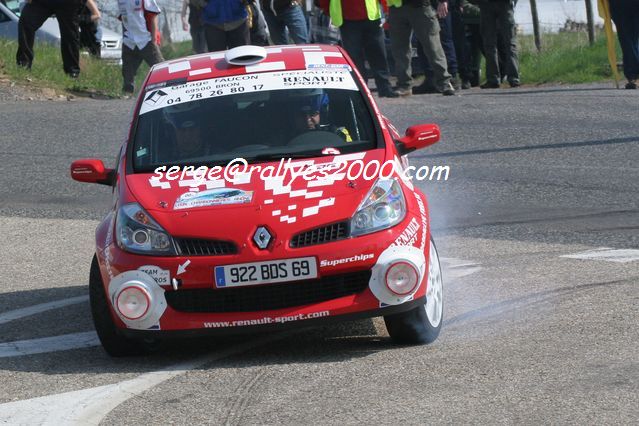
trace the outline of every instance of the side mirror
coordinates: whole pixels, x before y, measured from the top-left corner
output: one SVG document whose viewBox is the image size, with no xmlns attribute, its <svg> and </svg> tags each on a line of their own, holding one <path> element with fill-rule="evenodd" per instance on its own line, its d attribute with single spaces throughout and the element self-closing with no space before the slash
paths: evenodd
<svg viewBox="0 0 639 426">
<path fill-rule="evenodd" d="M 409 127 L 406 131 L 405 136 L 396 141 L 396 145 L 400 155 L 405 155 L 411 152 L 431 145 L 439 141 L 441 133 L 438 125 L 434 124 L 423 124 Z"/>
<path fill-rule="evenodd" d="M 115 170 L 106 168 L 101 160 L 97 159 L 83 159 L 72 162 L 70 169 L 71 178 L 80 182 L 95 183 L 112 186 L 115 181 Z"/>
</svg>

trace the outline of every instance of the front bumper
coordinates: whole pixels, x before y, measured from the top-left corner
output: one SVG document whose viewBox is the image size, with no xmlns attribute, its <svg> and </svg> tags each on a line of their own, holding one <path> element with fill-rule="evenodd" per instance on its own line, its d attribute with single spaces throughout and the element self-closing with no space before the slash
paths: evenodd
<svg viewBox="0 0 639 426">
<path fill-rule="evenodd" d="M 141 339 L 146 338 L 184 338 L 206 336 L 217 336 L 247 334 L 303 328 L 357 320 L 395 314 L 408 311 L 425 304 L 425 296 L 419 298 L 399 305 L 339 315 L 334 315 L 318 318 L 312 318 L 283 322 L 275 322 L 267 324 L 260 324 L 231 327 L 189 329 L 179 330 L 150 330 L 118 329 L 119 334 L 131 338 Z"/>
</svg>

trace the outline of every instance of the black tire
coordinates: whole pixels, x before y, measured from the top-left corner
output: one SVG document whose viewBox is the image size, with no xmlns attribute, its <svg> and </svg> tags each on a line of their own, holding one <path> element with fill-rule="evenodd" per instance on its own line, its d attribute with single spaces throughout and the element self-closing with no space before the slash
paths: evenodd
<svg viewBox="0 0 639 426">
<path fill-rule="evenodd" d="M 91 266 L 89 284 L 89 288 L 90 304 L 94 325 L 100 341 L 103 347 L 108 354 L 113 357 L 121 357 L 141 355 L 151 352 L 157 346 L 157 342 L 148 342 L 126 338 L 118 333 L 110 310 L 97 259 L 98 258 L 94 255 Z"/>
<path fill-rule="evenodd" d="M 426 304 L 405 312 L 385 316 L 384 319 L 388 333 L 393 341 L 399 344 L 408 344 L 412 345 L 421 344 L 428 344 L 434 342 L 437 338 L 440 332 L 443 321 L 443 301 L 440 294 L 441 312 L 437 326 L 433 325 L 426 312 Z M 434 250 L 434 255 L 436 259 L 440 282 L 440 289 L 443 289 L 443 283 L 441 283 L 441 268 L 435 245 L 431 238 L 431 250 Z M 432 269 L 429 266 L 429 275 Z"/>
</svg>

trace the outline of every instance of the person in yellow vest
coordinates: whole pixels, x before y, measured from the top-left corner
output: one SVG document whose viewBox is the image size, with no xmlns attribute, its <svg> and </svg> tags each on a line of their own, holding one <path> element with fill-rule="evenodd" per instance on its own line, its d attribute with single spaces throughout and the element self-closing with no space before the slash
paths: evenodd
<svg viewBox="0 0 639 426">
<path fill-rule="evenodd" d="M 402 96 L 408 96 L 412 94 L 412 81 L 410 64 L 411 60 L 411 34 L 414 30 L 415 35 L 421 44 L 426 55 L 433 69 L 435 89 L 446 96 L 454 95 L 455 91 L 451 83 L 451 76 L 448 71 L 446 59 L 439 36 L 440 29 L 438 18 L 448 16 L 448 5 L 447 0 L 438 0 L 437 10 L 432 6 L 430 0 L 387 0 L 389 8 L 389 18 L 391 47 L 395 63 L 395 73 L 398 79 L 398 93 Z"/>
<path fill-rule="evenodd" d="M 384 97 L 395 98 L 400 95 L 392 89 L 388 63 L 384 43 L 384 36 L 381 26 L 381 8 L 379 0 L 319 0 L 320 6 L 326 14 L 330 16 L 332 24 L 340 28 L 342 43 L 347 52 L 354 62 L 362 76 L 366 79 L 365 59 L 367 60 L 372 70 L 379 96 Z"/>
</svg>

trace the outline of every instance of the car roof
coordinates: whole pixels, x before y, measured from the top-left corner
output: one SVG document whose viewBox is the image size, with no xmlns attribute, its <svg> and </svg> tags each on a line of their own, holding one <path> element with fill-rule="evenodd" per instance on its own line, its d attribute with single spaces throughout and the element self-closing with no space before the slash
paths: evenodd
<svg viewBox="0 0 639 426">
<path fill-rule="evenodd" d="M 228 64 L 225 60 L 225 51 L 201 54 L 159 63 L 152 67 L 147 85 L 154 85 L 167 82 L 185 82 L 263 72 L 303 70 L 311 68 L 334 67 L 348 68 L 349 64 L 342 51 L 338 46 L 324 45 L 288 45 L 265 47 L 267 55 L 265 59 L 253 65 L 239 66 Z"/>
</svg>

